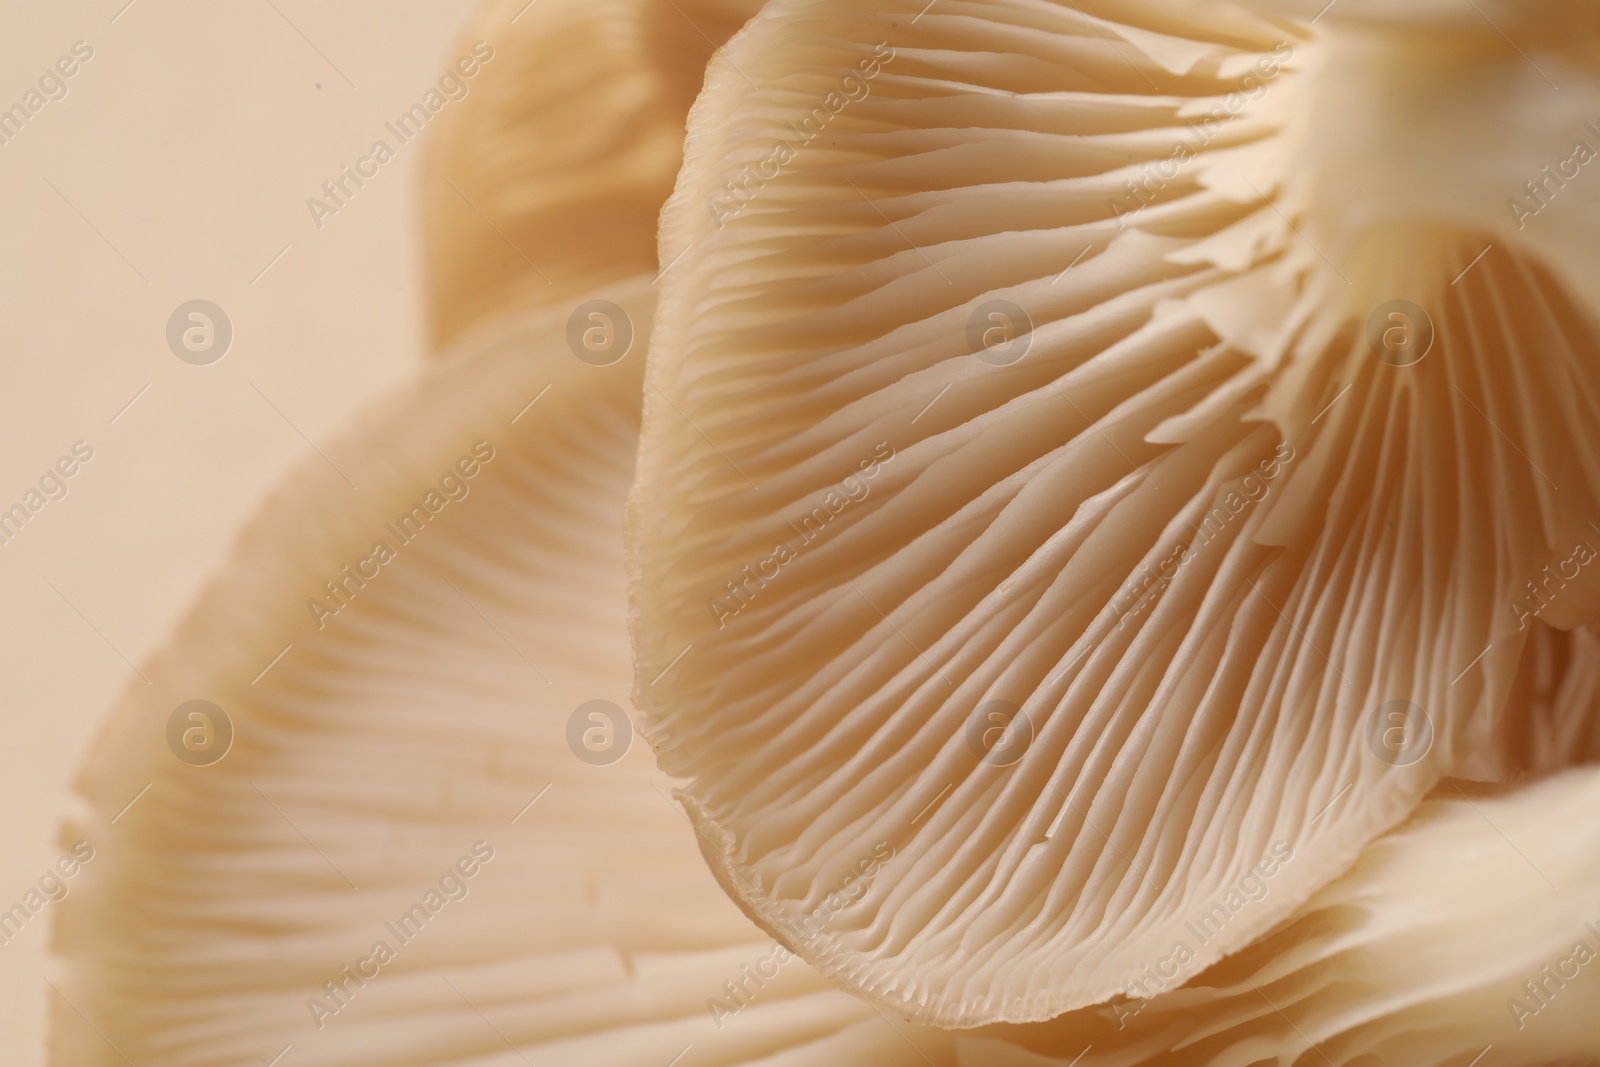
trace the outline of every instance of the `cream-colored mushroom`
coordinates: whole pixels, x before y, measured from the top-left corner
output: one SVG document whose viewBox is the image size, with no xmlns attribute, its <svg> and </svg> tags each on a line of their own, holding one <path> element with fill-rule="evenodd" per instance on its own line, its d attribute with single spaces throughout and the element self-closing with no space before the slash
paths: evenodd
<svg viewBox="0 0 1600 1067">
<path fill-rule="evenodd" d="M 1318 837 L 1279 838 L 1214 896 L 1152 922 L 1147 942 L 1163 951 L 1142 961 L 1112 1003 L 1032 1027 L 994 1026 L 971 1034 L 914 1026 L 840 989 L 760 935 L 717 890 L 694 849 L 737 871 L 721 850 L 749 844 L 690 829 L 641 743 L 631 745 L 620 508 L 632 469 L 654 266 L 575 259 L 561 297 L 467 257 L 445 260 L 434 280 L 455 313 L 441 331 L 469 338 L 270 499 L 224 572 L 116 714 L 83 780 L 94 810 L 80 830 L 99 847 L 94 877 L 63 903 L 60 944 L 69 966 L 57 1010 L 57 1063 L 535 1065 L 939 1065 L 1317 1062 L 1381 1055 L 1424 1065 L 1462 1062 L 1492 1040 L 1512 1064 L 1581 1056 L 1594 997 L 1579 977 L 1559 987 L 1539 969 L 1572 966 L 1592 892 L 1594 774 L 1582 771 L 1514 793 L 1449 786 L 1296 909 L 1296 871 L 1333 865 L 1305 851 Z M 1592 751 L 1593 640 L 1535 623 L 1506 695 L 1500 736 L 1454 738 L 1435 709 L 1436 749 L 1500 755 L 1507 767 L 1544 771 Z M 859 851 L 833 851 L 804 908 L 749 905 L 784 938 L 827 962 L 866 917 L 919 922 L 914 890 L 944 877 L 921 842 L 873 836 L 864 818 Z M 1025 451 L 1026 432 L 991 438 L 1002 418 L 974 415 L 980 433 L 939 422 L 951 462 L 871 452 L 827 524 L 916 495 L 904 461 L 916 458 L 924 481 L 973 482 L 999 445 Z M 1367 733 L 1339 770 L 1383 762 L 1305 821 L 1339 821 L 1407 771 L 1420 722 L 1407 712 Z M 524 171 L 491 151 L 472 167 L 496 206 L 529 205 L 521 235 L 559 226 L 573 200 L 494 192 Z M 1113 332 L 1159 310 L 1193 326 L 1221 269 L 1205 266 L 1162 292 L 1188 308 L 1125 298 L 1098 327 Z M 1268 936 L 1210 969 L 1203 950 L 1175 959 L 1170 921 Z M 973 757 L 1002 784 L 1040 749 L 978 717 Z M 609 300 L 603 331 L 634 330 L 636 348 L 609 365 L 573 337 L 574 307 Z M 1191 72 L 1212 50 L 1121 26 L 1120 44 Z M 755 259 L 714 283 L 669 292 L 714 303 L 771 279 L 780 262 Z M 680 767 L 696 751 L 723 765 L 742 740 L 700 727 L 662 741 Z M 679 670 L 706 679 L 689 647 L 640 680 L 681 700 Z M 914 53 L 902 49 L 872 74 L 872 94 L 895 84 L 891 113 L 916 97 L 884 74 Z M 707 434 L 743 467 L 747 445 L 719 415 Z M 772 202 L 743 196 L 714 213 L 730 227 Z M 1131 237 L 1103 252 L 1126 273 L 1150 239 Z M 709 397 L 739 384 L 734 365 L 694 378 Z M 781 722 L 763 741 L 806 756 L 803 732 Z M 661 419 L 684 399 L 682 374 L 653 395 Z M 752 664 L 784 684 L 780 659 L 752 640 Z M 214 701 L 226 718 L 173 718 L 194 698 Z M 469 115 L 470 143 L 518 124 Z M 718 319 L 740 349 L 767 325 Z M 837 390 L 879 372 L 837 360 Z M 1525 982 L 1546 983 L 1529 1015 L 1511 1009 Z M 797 424 L 796 456 L 835 426 Z M 680 491 L 716 488 L 717 468 L 707 462 Z M 693 428 L 714 408 L 705 396 L 677 412 Z M 661 266 L 708 272 L 719 250 Z M 1134 814 L 1106 823 L 1128 841 L 1143 833 Z M 646 575 L 666 557 L 658 541 L 639 550 Z M 1137 491 L 1125 486 L 1102 503 L 1126 514 Z M 1188 467 L 1147 461 L 1141 481 Z M 794 56 L 828 51 L 796 31 Z M 912 819 L 951 818 L 950 797 Z M 1003 651 L 1025 666 L 1034 654 L 1017 641 Z M 756 417 L 742 420 L 743 434 L 774 433 Z M 857 217 L 840 244 L 865 243 Z M 815 639 L 801 613 L 799 652 Z M 1009 809 L 974 807 L 993 825 Z M 959 48 L 932 59 L 961 67 Z"/>
<path fill-rule="evenodd" d="M 266 1064 L 292 1044 L 284 1064 L 467 1063 L 545 1044 L 586 1062 L 625 1062 L 641 1031 L 593 1035 L 624 1019 L 664 1042 L 710 1023 L 694 993 L 761 941 L 682 855 L 685 822 L 651 786 L 651 759 L 638 742 L 617 766 L 591 766 L 566 746 L 577 709 L 601 700 L 598 742 L 625 752 L 628 704 L 618 523 L 636 432 L 638 356 L 605 368 L 585 365 L 566 348 L 566 308 L 500 324 L 396 398 L 344 442 L 304 465 L 266 504 L 216 583 L 114 715 L 81 781 L 95 814 L 75 831 L 98 847 L 96 878 L 62 904 L 59 945 L 71 968 L 57 1010 L 55 1063 Z M 231 720 L 232 746 L 212 765 L 189 765 L 170 747 L 168 716 L 194 698 L 213 702 Z M 648 327 L 648 277 L 602 293 Z M 634 921 L 644 902 L 672 900 L 677 921 L 651 927 Z"/>
<path fill-rule="evenodd" d="M 553 302 L 527 278 L 479 309 L 457 307 L 444 332 L 471 335 L 417 381 L 296 472 L 263 508 L 223 572 L 114 715 L 81 780 L 93 811 L 76 829 L 99 847 L 94 879 L 63 904 L 58 944 L 68 970 L 55 1006 L 55 1063 L 356 1064 L 636 1063 L 736 1064 L 795 1047 L 921 1062 L 921 1053 L 867 1007 L 797 963 L 751 981 L 747 971 L 772 965 L 775 948 L 717 892 L 689 841 L 693 834 L 642 743 L 631 743 L 620 513 L 636 444 L 643 346 L 650 322 L 652 270 L 638 275 L 620 251 L 605 270 L 623 280 Z M 483 92 L 467 128 L 499 129 L 529 107 Z M 468 257 L 450 258 L 435 278 L 447 294 L 489 282 Z M 539 39 L 498 39 L 507 66 Z M 526 211 L 528 233 L 549 225 L 544 202 Z M 610 302 L 598 324 L 576 313 L 592 301 Z M 498 174 L 528 194 L 528 180 L 512 167 Z M 603 331 L 604 352 L 585 343 L 590 330 Z"/>
<path fill-rule="evenodd" d="M 1406 1052 L 1397 1062 L 1436 1065 L 1493 1041 L 1511 1064 L 1538 1064 L 1585 1041 L 1596 988 L 1575 979 L 1531 1002 L 1521 985 L 1572 958 L 1594 896 L 1593 772 L 1503 798 L 1447 796 L 1366 850 L 1353 872 L 1318 895 L 1271 938 L 1205 973 L 1194 965 L 1201 939 L 1268 902 L 1301 856 L 1282 841 L 1256 873 L 1162 929 L 1171 942 L 1136 971 L 1144 996 L 1035 1027 L 997 1027 L 972 1035 L 921 1028 L 875 1011 L 766 939 L 717 890 L 662 776 L 637 740 L 615 763 L 623 720 L 574 716 L 597 698 L 629 713 L 619 523 L 636 415 L 637 367 L 588 368 L 570 357 L 560 316 L 542 315 L 440 365 L 329 457 L 383 504 L 370 522 L 350 512 L 350 487 L 320 458 L 304 467 L 269 506 L 216 587 L 149 675 L 161 699 L 141 693 L 123 706 L 84 781 L 98 815 L 79 830 L 100 848 L 93 879 L 62 904 L 68 1002 L 58 1003 L 57 1064 L 259 1065 L 288 1049 L 281 1063 L 336 1065 L 382 1062 L 481 1067 L 631 1064 L 950 1065 L 1061 1063 L 1251 1063 L 1264 1054 L 1355 1062 L 1355 1051 Z M 340 572 L 435 485 L 420 473 L 454 469 L 468 496 L 452 501 L 318 629 L 303 601 Z M 167 746 L 168 705 L 201 692 L 230 712 L 233 747 L 209 766 L 183 764 Z M 851 918 L 863 894 L 848 884 L 809 918 L 818 941 Z M 1506 1040 L 1513 998 L 1536 1009 L 1525 1039 Z M 897 860 L 875 849 L 854 879 L 868 886 Z M 470 477 L 459 467 L 465 441 L 494 447 Z M 571 750 L 574 719 L 594 741 L 593 763 Z M 609 295 L 639 313 L 645 279 Z"/>
<path fill-rule="evenodd" d="M 1595 898 L 1597 829 L 1592 813 L 1600 794 L 1600 772 L 1589 768 L 1497 796 L 1452 786 L 1424 803 L 1407 825 L 1369 845 L 1350 873 L 1321 891 L 1282 929 L 1179 990 L 1147 1000 L 1125 997 L 1106 1008 L 962 1046 L 967 1062 L 994 1067 L 1030 1067 L 1075 1062 L 1081 1067 L 1249 1067 L 1256 1064 L 1403 1064 L 1425 1067 L 1488 1062 L 1525 1066 L 1592 1063 L 1595 1046 L 1594 1014 L 1600 995 L 1600 911 Z M 1204 932 L 1191 925 L 1173 928 L 1173 948 L 1148 964 L 1152 991 L 1163 985 L 1156 970 L 1169 968 Z M 1249 908 L 1276 891 L 1273 877 L 1256 875 L 1235 888 Z M 1190 924 L 1211 923 L 1201 911 Z"/>
<path fill-rule="evenodd" d="M 442 111 L 422 188 L 433 335 L 441 350 L 478 321 L 535 305 L 575 302 L 589 291 L 641 272 L 656 273 L 654 227 L 681 160 L 684 119 L 712 51 L 760 7 L 754 0 L 565 0 L 491 0 L 474 20 L 474 32 L 499 50 L 497 61 L 481 67 L 470 106 Z"/>
<path fill-rule="evenodd" d="M 808 960 L 885 1008 L 945 1027 L 1043 1019 L 1114 996 L 1171 947 L 1168 927 L 1237 883 L 1282 840 L 1296 851 L 1271 895 L 1195 949 L 1198 968 L 1240 951 L 1291 915 L 1447 777 L 1500 783 L 1594 757 L 1596 646 L 1586 624 L 1600 609 L 1600 459 L 1587 439 L 1600 407 L 1593 236 L 1600 188 L 1562 170 L 1536 219 L 1506 208 L 1543 165 L 1600 145 L 1583 120 L 1600 109 L 1592 18 L 1543 4 L 1501 27 L 1453 2 L 1394 14 L 1373 3 L 1310 7 L 1214 2 L 1071 3 L 775 0 L 712 63 L 662 230 L 663 281 L 630 529 L 638 699 L 667 772 L 691 779 L 682 793 L 727 892 L 779 937 L 827 896 L 870 841 L 889 840 L 897 855 L 825 944 L 795 944 Z"/>
<path fill-rule="evenodd" d="M 60 946 L 69 968 L 57 1007 L 55 1063 L 175 1065 L 998 1066 L 1355 1062 L 1369 1051 L 1426 1067 L 1496 1044 L 1499 1064 L 1542 1064 L 1585 1048 L 1598 985 L 1572 963 L 1582 942 L 1598 949 L 1593 771 L 1507 795 L 1429 800 L 1407 825 L 1367 847 L 1354 871 L 1317 895 L 1268 939 L 1207 972 L 1196 966 L 1202 939 L 1264 905 L 1304 856 L 1276 841 L 1258 870 L 1163 928 L 1167 943 L 1112 1004 L 1032 1027 L 990 1027 L 975 1034 L 920 1027 L 874 1009 L 762 937 L 719 891 L 631 722 L 620 519 L 637 417 L 638 362 L 584 366 L 568 350 L 559 314 L 508 323 L 434 369 L 341 445 L 304 466 L 272 501 L 169 651 L 147 669 L 155 692 L 131 695 L 83 781 L 96 814 L 77 830 L 97 846 L 94 876 L 63 903 Z M 232 746 L 212 764 L 186 764 L 168 747 L 172 708 L 200 693 L 228 712 Z M 878 847 L 798 928 L 819 942 L 849 923 L 869 886 L 899 858 Z M 447 502 L 377 575 L 356 586 L 343 571 L 435 490 Z M 644 326 L 648 278 L 609 293 Z M 350 473 L 377 506 L 369 519 L 338 471 Z M 338 609 L 318 628 L 308 598 Z"/>
</svg>

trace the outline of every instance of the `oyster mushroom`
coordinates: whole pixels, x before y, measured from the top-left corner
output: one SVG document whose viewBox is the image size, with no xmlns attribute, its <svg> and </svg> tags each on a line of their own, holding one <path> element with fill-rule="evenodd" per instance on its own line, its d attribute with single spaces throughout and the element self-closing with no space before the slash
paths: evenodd
<svg viewBox="0 0 1600 1067">
<path fill-rule="evenodd" d="M 632 465 L 640 386 L 637 355 L 600 368 L 572 357 L 567 303 L 533 311 L 532 281 L 508 288 L 447 331 L 472 337 L 279 490 L 166 652 L 147 668 L 153 686 L 126 699 L 82 779 L 94 810 L 81 830 L 98 845 L 97 878 L 64 902 L 60 942 L 68 963 L 55 1038 L 58 1063 L 285 1064 L 411 1063 L 446 1064 L 921 1064 L 1254 1062 L 1265 1056 L 1394 1054 L 1427 1065 L 1470 1050 L 1479 1029 L 1498 1038 L 1481 1006 L 1534 961 L 1571 959 L 1565 938 L 1592 896 L 1588 837 L 1566 832 L 1593 804 L 1593 775 L 1572 775 L 1512 796 L 1433 799 L 1255 947 L 1144 1003 L 1070 1014 L 1040 1027 L 991 1027 L 973 1035 L 913 1027 L 837 989 L 798 961 L 755 984 L 748 971 L 780 956 L 721 895 L 692 850 L 693 832 L 664 797 L 669 785 L 638 745 L 613 762 L 584 759 L 590 700 L 614 703 L 607 748 L 629 720 L 619 510 Z M 1510 689 L 1529 730 L 1521 764 L 1552 767 L 1587 745 L 1594 667 L 1583 638 L 1537 625 Z M 186 762 L 165 726 L 197 694 L 216 702 L 232 724 L 232 743 L 216 761 Z M 1517 1063 L 1580 1054 L 1588 992 L 1540 1007 L 1538 1040 L 1510 1044 Z M 821 932 L 852 924 L 901 853 L 867 863 L 820 900 Z M 1507 863 L 1508 838 L 1565 890 L 1549 896 L 1523 872 L 1495 883 L 1492 900 L 1453 874 L 1464 857 Z M 429 492 L 440 508 L 372 576 L 373 538 Z M 616 284 L 569 297 L 612 300 L 646 331 L 651 276 L 619 269 Z M 1497 928 L 1492 943 L 1444 949 L 1447 937 L 1531 908 L 1541 921 Z M 463 259 L 435 277 L 466 290 L 473 266 Z M 354 499 L 338 470 L 355 474 L 364 491 Z M 1248 998 L 1259 985 L 1273 1011 Z"/>
<path fill-rule="evenodd" d="M 462 309 L 444 332 L 472 336 L 284 483 L 243 537 L 227 567 L 117 709 L 80 779 L 92 811 L 75 829 L 99 845 L 95 879 L 64 904 L 56 943 L 67 965 L 55 1011 L 54 1062 L 200 1064 L 503 1063 L 632 1063 L 646 1055 L 688 1066 L 742 1063 L 803 1046 L 922 1063 L 922 1054 L 872 1011 L 799 963 L 763 980 L 758 1004 L 730 998 L 724 987 L 774 957 L 774 947 L 715 890 L 644 746 L 628 743 L 628 663 L 620 518 L 636 445 L 643 337 L 650 325 L 651 281 L 616 250 L 612 284 L 551 302 L 534 285 L 510 285 L 478 315 Z M 614 360 L 586 359 L 573 338 L 573 307 L 604 300 L 640 338 Z M 463 126 L 502 131 L 528 108 L 483 92 L 463 107 L 488 110 Z M 470 287 L 471 261 L 447 256 L 435 282 L 458 296 Z M 491 205 L 520 202 L 493 194 L 493 176 L 467 166 L 453 174 Z M 727 1024 L 706 1006 L 720 997 L 740 1019 L 728 1036 L 706 1042 Z M 525 212 L 526 232 L 539 232 L 551 209 L 552 197 Z M 538 36 L 499 43 L 506 66 Z M 596 728 L 604 759 L 587 752 Z"/>
<path fill-rule="evenodd" d="M 1142 995 L 1033 1027 L 993 1026 L 971 1035 L 922 1027 L 885 1015 L 773 946 L 719 891 L 648 752 L 636 743 L 610 761 L 621 719 L 592 763 L 571 748 L 574 714 L 598 699 L 630 712 L 620 522 L 637 416 L 638 362 L 593 369 L 570 358 L 561 315 L 535 313 L 450 356 L 327 455 L 383 504 L 370 522 L 351 509 L 348 485 L 321 459 L 302 468 L 267 506 L 225 573 L 148 673 L 157 696 L 131 695 L 83 777 L 96 814 L 76 831 L 97 844 L 96 877 L 63 902 L 59 944 L 69 967 L 55 1026 L 55 1063 L 217 1065 L 385 1063 L 509 1067 L 519 1064 L 827 1065 L 1251 1064 L 1267 1054 L 1346 1063 L 1371 1050 L 1429 1067 L 1494 1041 L 1505 1063 L 1534 1065 L 1585 1045 L 1597 984 L 1551 985 L 1537 1002 L 1521 986 L 1574 958 L 1594 897 L 1594 771 L 1501 797 L 1445 795 L 1364 851 L 1354 870 L 1314 897 L 1266 940 L 1203 973 L 1172 945 L 1141 967 Z M 495 450 L 454 500 L 319 629 L 299 596 L 370 549 L 370 531 L 414 501 L 422 472 L 459 468 L 459 442 L 481 437 Z M 202 692 L 230 714 L 233 746 L 209 766 L 181 762 L 165 736 L 170 704 Z M 1300 858 L 1278 850 L 1270 872 L 1231 887 L 1257 908 Z M 848 885 L 814 917 L 817 940 L 850 919 L 864 896 Z M 1167 929 L 1175 943 L 1219 922 L 1199 908 Z M 610 294 L 643 316 L 645 279 Z M 548 394 L 514 425 L 522 398 L 543 389 L 547 370 L 559 373 Z M 1511 997 L 1538 1008 L 1519 1019 L 1502 1003 Z"/>
<path fill-rule="evenodd" d="M 1038 1067 L 1075 1062 L 1082 1067 L 1397 1064 L 1425 1067 L 1488 1062 L 1520 1066 L 1592 1063 L 1595 1047 L 1593 1014 L 1600 999 L 1600 909 L 1596 909 L 1595 806 L 1600 773 L 1588 767 L 1510 792 L 1481 793 L 1452 787 L 1425 801 L 1403 827 L 1372 842 L 1349 873 L 1318 892 L 1288 924 L 1174 992 L 1133 999 L 1032 1027 L 1003 1028 L 961 1046 L 967 1062 L 995 1067 Z M 1272 878 L 1255 878 L 1247 887 L 1252 898 L 1275 892 Z M 1172 962 L 1172 951 L 1147 965 L 1153 969 Z M 1178 928 L 1174 940 L 1197 935 Z"/>
<path fill-rule="evenodd" d="M 439 352 L 475 322 L 532 305 L 576 301 L 588 291 L 644 271 L 655 275 L 655 223 L 681 161 L 683 122 L 712 51 L 760 6 L 752 0 L 538 0 L 493 0 L 474 18 L 475 32 L 498 48 L 499 59 L 483 67 L 473 89 L 473 105 L 443 111 L 422 187 L 432 326 Z"/>
<path fill-rule="evenodd" d="M 575 713 L 599 699 L 630 715 L 620 519 L 638 413 L 638 360 L 598 369 L 571 359 L 562 316 L 546 312 L 500 323 L 388 403 L 328 456 L 380 504 L 368 521 L 337 472 L 320 458 L 295 473 L 246 535 L 228 568 L 148 673 L 156 695 L 133 691 L 82 778 L 95 815 L 74 830 L 97 844 L 96 874 L 63 903 L 58 945 L 68 965 L 54 1033 L 54 1063 L 216 1065 L 388 1063 L 498 1067 L 593 1064 L 1001 1067 L 1284 1062 L 1356 1062 L 1369 1051 L 1432 1067 L 1495 1043 L 1501 1064 L 1541 1064 L 1585 1050 L 1599 984 L 1562 978 L 1594 935 L 1597 772 L 1582 771 L 1505 796 L 1442 795 L 1364 851 L 1356 865 L 1262 942 L 1204 972 L 1172 943 L 1113 1004 L 1030 1027 L 992 1026 L 972 1034 L 921 1027 L 881 1013 L 775 946 L 720 893 L 648 752 L 611 731 L 590 761 L 572 748 Z M 372 531 L 413 504 L 428 471 L 460 470 L 460 441 L 491 440 L 494 456 L 459 482 L 469 486 L 319 628 L 301 598 L 370 550 Z M 169 745 L 170 706 L 199 692 L 216 702 L 232 721 L 233 743 L 215 763 L 188 764 Z M 1268 900 L 1298 857 L 1278 849 L 1270 871 L 1231 887 L 1251 909 Z M 849 920 L 865 895 L 848 884 L 813 917 L 814 940 Z M 1216 928 L 1227 894 L 1167 929 L 1176 942 Z M 646 320 L 645 278 L 609 294 Z M 515 424 L 522 398 L 545 388 L 551 390 Z M 1529 695 L 1559 700 L 1530 678 Z"/>
<path fill-rule="evenodd" d="M 662 290 L 629 523 L 638 705 L 727 893 L 777 937 L 818 905 L 867 842 L 891 841 L 897 856 L 825 943 L 795 946 L 811 963 L 885 1008 L 940 1027 L 1041 1020 L 1113 997 L 1171 947 L 1170 924 L 1224 894 L 1284 841 L 1296 852 L 1272 893 L 1195 950 L 1198 969 L 1238 952 L 1287 919 L 1447 778 L 1499 784 L 1594 759 L 1595 636 L 1583 630 L 1600 609 L 1600 456 L 1588 441 L 1600 403 L 1591 189 L 1541 166 L 1600 146 L 1584 108 L 1599 100 L 1592 18 L 1563 5 L 1425 6 L 1190 3 L 892 2 L 869 11 L 835 0 L 774 0 L 711 64 L 661 233 Z M 1537 219 L 1507 209 L 1526 182 L 1546 184 Z"/>
<path fill-rule="evenodd" d="M 95 877 L 63 901 L 56 946 L 67 967 L 54 1010 L 53 1062 L 64 1065 L 163 1064 L 179 1067 L 282 1064 L 593 1065 L 678 1062 L 679 1067 L 755 1064 L 785 1051 L 831 1063 L 843 1054 L 887 1064 L 949 1063 L 949 1039 L 933 1033 L 916 1039 L 775 946 L 718 892 L 646 747 L 629 737 L 629 664 L 620 524 L 636 438 L 640 359 L 591 368 L 567 350 L 565 309 L 501 321 L 427 372 L 326 454 L 363 487 L 361 499 L 323 458 L 306 464 L 267 502 L 222 574 L 119 709 L 81 777 L 93 813 L 72 830 L 96 846 Z M 171 747 L 169 717 L 195 697 L 215 704 L 231 723 L 232 743 L 214 763 L 188 763 Z M 445 476 L 467 489 L 403 544 L 394 532 Z M 648 328 L 648 277 L 604 292 Z M 360 586 L 348 580 L 379 539 L 396 553 Z M 314 619 L 308 599 L 339 608 Z M 322 585 L 331 580 L 347 594 L 342 605 Z"/>
</svg>

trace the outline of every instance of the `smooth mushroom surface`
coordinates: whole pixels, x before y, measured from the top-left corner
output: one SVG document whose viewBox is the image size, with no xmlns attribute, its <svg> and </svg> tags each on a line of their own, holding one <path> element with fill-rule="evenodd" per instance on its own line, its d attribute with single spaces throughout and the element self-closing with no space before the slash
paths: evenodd
<svg viewBox="0 0 1600 1067">
<path fill-rule="evenodd" d="M 1600 459 L 1586 441 L 1600 413 L 1591 212 L 1575 192 L 1551 199 L 1552 216 L 1518 220 L 1505 200 L 1600 109 L 1588 18 L 1543 25 L 1529 54 L 1454 3 L 1394 15 L 1378 4 L 1337 5 L 1316 21 L 1276 4 L 912 2 L 865 8 L 832 0 L 774 0 L 712 61 L 662 228 L 662 281 L 629 529 L 638 705 L 727 893 L 777 937 L 826 898 L 873 841 L 891 841 L 897 855 L 824 942 L 792 945 L 814 965 L 884 1008 L 941 1027 L 1041 1020 L 1115 996 L 1172 947 L 1171 933 L 1287 842 L 1295 851 L 1269 895 L 1196 947 L 1193 968 L 1205 968 L 1268 934 L 1447 779 L 1507 784 L 1594 758 L 1595 637 L 1575 630 L 1600 616 Z"/>
</svg>

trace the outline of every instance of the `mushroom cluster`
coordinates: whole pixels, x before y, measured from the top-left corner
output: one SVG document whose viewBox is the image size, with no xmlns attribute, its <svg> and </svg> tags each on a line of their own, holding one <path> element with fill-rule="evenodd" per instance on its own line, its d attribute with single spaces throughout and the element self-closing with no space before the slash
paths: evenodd
<svg viewBox="0 0 1600 1067">
<path fill-rule="evenodd" d="M 840 0 L 493 0 L 469 32 L 497 49 L 470 97 L 440 117 L 422 194 L 438 361 L 267 502 L 221 575 L 124 701 L 81 779 L 93 813 L 69 831 L 96 848 L 95 878 L 60 904 L 55 1060 L 62 1065 L 762 1065 L 1549 1067 L 1600 1063 L 1600 531 L 1599 245 L 1600 17 L 1561 0 L 888 0 L 869 9 Z M 466 454 L 492 457 L 402 545 L 384 532 Z M 174 741 L 168 716 L 200 698 L 226 718 L 228 742 L 210 759 Z M 366 578 L 345 573 L 380 544 L 391 550 Z"/>
</svg>

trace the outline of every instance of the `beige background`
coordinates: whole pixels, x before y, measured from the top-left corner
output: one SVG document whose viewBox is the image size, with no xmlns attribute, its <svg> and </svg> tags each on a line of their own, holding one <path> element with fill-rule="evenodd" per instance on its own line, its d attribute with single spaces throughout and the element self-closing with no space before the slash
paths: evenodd
<svg viewBox="0 0 1600 1067">
<path fill-rule="evenodd" d="M 469 0 L 362 0 L 337 4 L 307 0 L 86 0 L 44 5 L 8 4 L 0 47 L 0 109 L 17 102 L 76 40 L 88 41 L 95 55 L 0 153 L 0 333 L 6 376 L 0 395 L 0 509 L 11 506 L 80 438 L 94 447 L 94 457 L 0 554 L 0 669 L 7 729 L 0 755 L 0 909 L 18 900 L 61 852 L 58 826 L 73 800 L 69 784 L 89 739 L 144 657 L 156 648 L 220 561 L 258 499 L 290 466 L 339 434 L 353 412 L 412 372 L 425 344 L 414 182 L 427 140 L 413 141 L 319 231 L 304 203 L 437 79 L 474 4 Z M 0 1062 L 21 1067 L 42 1064 L 50 907 L 0 951 Z M 216 301 L 230 316 L 236 336 L 225 359 L 203 368 L 180 363 L 165 346 L 165 321 L 178 304 L 196 297 Z"/>
</svg>

